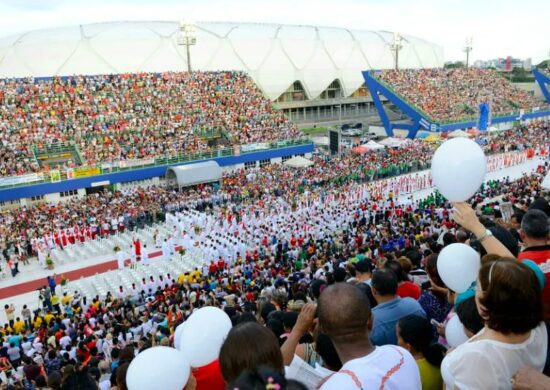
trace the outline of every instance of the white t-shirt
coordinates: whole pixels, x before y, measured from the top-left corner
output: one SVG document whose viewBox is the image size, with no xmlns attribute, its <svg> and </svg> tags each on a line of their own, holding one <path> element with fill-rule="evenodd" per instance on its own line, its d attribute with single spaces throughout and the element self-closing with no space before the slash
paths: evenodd
<svg viewBox="0 0 550 390">
<path fill-rule="evenodd" d="M 59 341 L 59 343 L 64 350 L 71 342 L 71 338 L 67 335 L 64 335 Z"/>
<path fill-rule="evenodd" d="M 364 357 L 351 360 L 344 364 L 340 371 L 332 376 L 321 388 L 321 390 L 343 390 L 376 389 L 383 388 L 386 390 L 420 390 L 422 387 L 418 367 L 414 359 L 410 353 L 401 347 L 390 345 L 376 347 L 373 352 Z M 359 382 L 354 381 L 353 374 Z"/>
<path fill-rule="evenodd" d="M 475 340 L 485 332 L 484 328 L 476 335 L 447 355 L 441 364 L 441 372 L 447 389 L 512 389 L 511 379 L 519 368 L 528 367 L 543 371 L 546 359 L 548 334 L 545 325 L 542 321 L 531 333 L 530 337 L 524 342 L 519 344 L 511 344 L 490 340 Z"/>
</svg>

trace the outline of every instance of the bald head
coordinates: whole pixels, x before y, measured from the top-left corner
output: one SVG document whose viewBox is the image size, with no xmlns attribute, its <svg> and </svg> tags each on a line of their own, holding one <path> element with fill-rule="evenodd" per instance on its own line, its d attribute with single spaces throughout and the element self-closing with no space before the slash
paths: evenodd
<svg viewBox="0 0 550 390">
<path fill-rule="evenodd" d="M 318 304 L 318 310 L 319 322 L 323 332 L 329 336 L 336 342 L 340 339 L 343 341 L 348 338 L 354 338 L 367 335 L 368 323 L 371 314 L 369 302 L 367 296 L 358 288 L 354 285 L 347 283 L 337 283 L 325 289 L 320 296 Z"/>
</svg>

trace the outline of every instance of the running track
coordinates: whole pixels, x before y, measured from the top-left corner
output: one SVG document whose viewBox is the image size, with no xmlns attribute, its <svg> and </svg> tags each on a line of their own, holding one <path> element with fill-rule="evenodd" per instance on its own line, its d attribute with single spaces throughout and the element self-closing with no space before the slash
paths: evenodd
<svg viewBox="0 0 550 390">
<path fill-rule="evenodd" d="M 63 272 L 63 274 L 68 280 L 77 280 L 83 277 L 88 277 L 93 276 L 99 273 L 104 273 L 108 271 L 117 269 L 117 262 L 114 258 L 113 260 L 67 272 Z M 47 285 L 46 277 L 25 282 L 2 288 L 0 288 L 0 299 L 4 299 L 30 292 Z M 149 259 L 161 256 L 163 252 L 159 251 L 149 253 Z M 61 277 L 62 275 L 56 275 L 56 283 L 60 284 Z M 125 261 L 129 265 L 129 259 Z M 178 246 L 175 250 L 179 250 Z"/>
</svg>

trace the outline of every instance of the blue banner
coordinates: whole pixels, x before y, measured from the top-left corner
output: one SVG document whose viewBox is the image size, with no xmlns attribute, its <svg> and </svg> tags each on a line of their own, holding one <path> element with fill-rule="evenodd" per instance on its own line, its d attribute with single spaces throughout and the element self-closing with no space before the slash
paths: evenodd
<svg viewBox="0 0 550 390">
<path fill-rule="evenodd" d="M 483 103 L 479 105 L 480 111 L 480 112 L 478 128 L 479 130 L 483 131 L 487 130 L 489 123 L 490 106 L 489 103 Z"/>
</svg>

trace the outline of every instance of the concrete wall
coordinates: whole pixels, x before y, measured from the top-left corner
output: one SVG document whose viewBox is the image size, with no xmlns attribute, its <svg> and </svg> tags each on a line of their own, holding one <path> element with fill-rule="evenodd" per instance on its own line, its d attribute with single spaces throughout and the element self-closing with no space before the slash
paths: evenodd
<svg viewBox="0 0 550 390">
<path fill-rule="evenodd" d="M 513 85 L 518 87 L 519 88 L 533 93 L 536 98 L 543 99 L 543 95 L 541 90 L 540 87 L 537 82 L 533 81 L 535 82 L 515 83 Z"/>
</svg>

